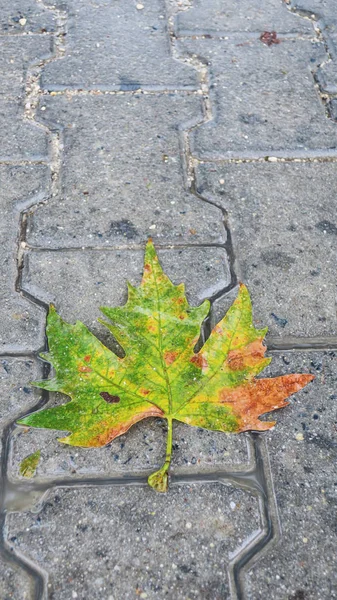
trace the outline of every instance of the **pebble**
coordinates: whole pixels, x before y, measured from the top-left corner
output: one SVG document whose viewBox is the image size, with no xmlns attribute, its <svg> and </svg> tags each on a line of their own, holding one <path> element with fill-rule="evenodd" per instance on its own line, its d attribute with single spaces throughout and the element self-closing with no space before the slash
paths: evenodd
<svg viewBox="0 0 337 600">
<path fill-rule="evenodd" d="M 136 5 L 137 10 L 141 10 L 144 9 L 144 5 L 139 3 L 139 4 Z"/>
<path fill-rule="evenodd" d="M 25 18 L 20 18 L 19 20 L 19 24 L 23 27 L 27 23 L 27 19 Z"/>
<path fill-rule="evenodd" d="M 191 522 L 187 522 L 185 526 L 187 530 L 188 529 L 191 529 L 192 527 L 192 523 Z"/>
<path fill-rule="evenodd" d="M 304 439 L 303 433 L 297 433 L 296 436 L 295 435 L 297 441 L 303 441 Z"/>
<path fill-rule="evenodd" d="M 268 157 L 267 161 L 268 160 L 270 162 L 277 162 L 278 160 L 278 158 L 276 157 Z"/>
</svg>

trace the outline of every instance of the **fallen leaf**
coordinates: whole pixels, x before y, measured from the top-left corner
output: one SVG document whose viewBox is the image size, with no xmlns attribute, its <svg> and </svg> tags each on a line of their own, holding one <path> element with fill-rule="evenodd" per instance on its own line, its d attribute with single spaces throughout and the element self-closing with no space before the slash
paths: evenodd
<svg viewBox="0 0 337 600">
<path fill-rule="evenodd" d="M 27 478 L 31 478 L 35 475 L 38 464 L 40 460 L 41 455 L 41 451 L 37 449 L 37 451 L 31 454 L 24 458 L 20 464 L 19 471 L 21 475 Z"/>
<path fill-rule="evenodd" d="M 172 421 L 177 420 L 190 425 L 224 432 L 237 433 L 248 430 L 263 431 L 274 427 L 275 421 L 259 421 L 259 416 L 287 405 L 286 399 L 313 379 L 313 375 L 295 374 L 265 379 L 255 378 L 272 360 L 264 357 L 266 348 L 263 342 L 267 329 L 256 329 L 253 323 L 251 302 L 247 288 L 241 284 L 237 298 L 223 319 L 216 325 L 202 348 L 196 354 L 195 347 L 200 335 L 200 328 L 210 309 L 210 304 L 207 299 L 199 307 L 190 307 L 185 296 L 184 285 L 174 286 L 162 270 L 151 239 L 146 248 L 143 279 L 138 288 L 128 284 L 128 301 L 123 307 L 102 307 L 102 312 L 109 321 L 103 321 L 125 352 L 125 358 L 119 357 L 101 343 L 80 321 L 73 325 L 64 322 L 51 304 L 47 322 L 49 353 L 41 356 L 54 366 L 55 378 L 34 383 L 37 387 L 66 394 L 72 398 L 70 402 L 29 415 L 18 422 L 25 425 L 68 431 L 70 435 L 59 440 L 73 446 L 92 447 L 104 446 L 127 431 L 135 423 L 148 417 L 167 418 L 168 426 L 166 458 L 163 467 L 148 477 L 149 484 L 158 491 L 166 491 L 172 452 Z"/>
<path fill-rule="evenodd" d="M 273 44 L 279 44 L 281 40 L 278 37 L 277 39 L 277 35 L 276 31 L 269 32 L 265 31 L 266 32 L 261 33 L 260 38 L 261 41 L 268 46 L 270 46 Z"/>
</svg>

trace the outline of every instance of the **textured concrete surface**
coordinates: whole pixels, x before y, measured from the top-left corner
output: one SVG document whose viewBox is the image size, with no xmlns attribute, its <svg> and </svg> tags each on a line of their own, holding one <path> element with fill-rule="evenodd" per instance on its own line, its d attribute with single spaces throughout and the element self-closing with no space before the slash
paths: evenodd
<svg viewBox="0 0 337 600">
<path fill-rule="evenodd" d="M 329 600 L 336 597 L 335 547 L 337 379 L 336 280 L 337 41 L 335 0 L 132 0 L 13 0 L 0 6 L 0 121 L 3 140 L 0 153 L 1 221 L 1 376 L 0 600 L 144 599 L 193 600 Z M 160 419 L 145 420 L 104 448 L 88 450 L 59 444 L 57 431 L 15 427 L 15 419 L 37 407 L 59 405 L 66 397 L 35 391 L 30 382 L 48 375 L 48 366 L 36 356 L 45 345 L 44 328 L 48 303 L 53 302 L 63 317 L 73 322 L 80 318 L 110 348 L 113 338 L 97 322 L 99 305 L 119 305 L 126 300 L 126 280 L 140 282 L 144 244 L 149 235 L 155 240 L 163 265 L 174 282 L 184 281 L 190 303 L 197 305 L 207 296 L 212 302 L 211 317 L 205 322 L 204 337 L 236 297 L 238 280 L 246 282 L 252 294 L 256 325 L 269 327 L 269 354 L 274 360 L 265 375 L 312 372 L 317 378 L 275 416 L 278 424 L 269 433 L 232 436 L 175 424 L 171 485 L 167 495 L 157 495 L 144 484 L 147 473 L 163 464 L 167 426 Z M 20 461 L 40 448 L 42 457 L 32 480 L 20 475 Z"/>
<path fill-rule="evenodd" d="M 162 0 L 157 0 L 144 4 L 142 9 L 137 9 L 136 2 L 126 3 L 122 0 L 118 0 L 111 3 L 103 0 L 94 3 L 71 0 L 67 5 L 69 28 L 67 34 L 67 48 L 62 64 L 58 62 L 52 63 L 44 69 L 42 77 L 42 87 L 49 90 L 70 89 L 110 90 L 161 89 L 197 89 L 198 76 L 197 71 L 175 61 L 170 50 L 165 4 Z"/>
<path fill-rule="evenodd" d="M 335 553 L 337 541 L 336 521 L 336 469 L 337 447 L 336 433 L 337 411 L 336 396 L 337 382 L 337 354 L 333 352 L 298 354 L 290 352 L 277 358 L 269 370 L 272 374 L 303 371 L 313 373 L 316 378 L 312 385 L 294 396 L 291 406 L 277 415 L 277 432 L 267 434 L 267 438 L 281 527 L 280 540 L 246 577 L 247 598 L 272 598 L 276 600 L 287 598 L 302 598 L 310 600 L 323 600 L 337 597 L 337 581 L 335 565 Z"/>
<path fill-rule="evenodd" d="M 236 258 L 236 270 L 239 278 L 247 284 L 252 294 L 256 319 L 269 327 L 269 334 L 276 337 L 297 336 L 329 335 L 337 333 L 336 308 L 336 282 L 337 258 L 336 254 L 337 228 L 335 202 L 330 199 L 337 197 L 337 179 L 335 163 L 257 162 L 236 164 L 200 165 L 197 172 L 197 189 L 219 204 L 227 211 Z"/>
<path fill-rule="evenodd" d="M 0 26 L 1 32 L 12 36 L 16 34 L 41 33 L 46 33 L 55 31 L 55 17 L 42 2 L 37 2 L 34 0 L 11 0 L 11 2 L 3 2 L 0 8 Z M 22 44 L 22 34 L 20 38 Z"/>
<path fill-rule="evenodd" d="M 9 516 L 12 545 L 30 556 L 51 574 L 48 586 L 51 598 L 66 600 L 70 598 L 124 598 L 130 600 L 138 596 L 152 600 L 159 598 L 200 598 L 208 600 L 227 597 L 229 593 L 228 568 L 230 556 L 248 537 L 255 533 L 259 522 L 257 500 L 241 491 L 219 484 L 206 484 L 202 486 L 190 484 L 173 487 L 169 496 L 154 495 L 150 489 L 123 487 L 112 489 L 108 487 L 83 490 L 61 489 L 50 494 L 41 513 Z"/>
<path fill-rule="evenodd" d="M 228 2 L 221 0 L 214 0 L 208 3 L 201 0 L 194 0 L 190 10 L 177 14 L 177 28 L 179 35 L 196 35 L 244 32 L 255 33 L 275 30 L 279 33 L 307 33 L 312 35 L 312 29 L 309 21 L 299 18 L 295 18 L 291 13 L 284 10 L 283 0 L 265 0 L 262 5 L 258 0 L 235 0 Z"/>
<path fill-rule="evenodd" d="M 1 265 L 1 275 L 0 292 L 2 312 L 0 340 L 1 352 L 8 351 L 37 350 L 43 346 L 44 338 L 45 313 L 41 307 L 18 293 L 17 253 L 18 233 L 21 218 L 20 213 L 24 206 L 29 206 L 42 200 L 48 188 L 48 169 L 44 166 L 10 166 L 0 165 L 0 183 L 2 199 L 2 217 L 0 223 L 0 228 L 2 244 L 0 249 Z"/>
<path fill-rule="evenodd" d="M 320 43 L 294 39 L 286 39 L 269 47 L 258 39 L 248 40 L 241 36 L 240 40 L 194 40 L 184 42 L 182 46 L 186 53 L 199 55 L 210 64 L 210 88 L 214 118 L 195 130 L 191 136 L 192 153 L 200 159 L 215 160 L 222 158 L 250 158 L 270 156 L 302 156 L 307 151 L 336 151 L 337 143 L 335 126 L 325 117 L 324 110 L 316 91 L 312 72 L 326 57 L 324 45 Z"/>
<path fill-rule="evenodd" d="M 219 210 L 202 202 L 192 194 L 184 190 L 184 158 L 179 129 L 187 128 L 202 119 L 202 104 L 199 96 L 188 96 L 177 93 L 168 95 L 94 95 L 53 97 L 42 100 L 40 113 L 44 123 L 52 122 L 57 127 L 62 129 L 62 154 L 61 177 L 57 193 L 48 203 L 32 216 L 29 222 L 28 239 L 31 244 L 44 247 L 101 246 L 115 246 L 139 244 L 150 235 L 156 241 L 167 243 L 218 243 L 226 240 Z"/>
</svg>

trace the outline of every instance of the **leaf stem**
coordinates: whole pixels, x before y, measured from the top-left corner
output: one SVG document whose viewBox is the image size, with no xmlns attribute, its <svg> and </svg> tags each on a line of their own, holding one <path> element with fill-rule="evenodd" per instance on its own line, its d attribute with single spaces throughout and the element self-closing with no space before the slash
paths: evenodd
<svg viewBox="0 0 337 600">
<path fill-rule="evenodd" d="M 166 492 L 168 488 L 168 473 L 171 462 L 172 454 L 173 428 L 173 421 L 172 417 L 167 417 L 168 427 L 167 433 L 166 456 L 165 461 L 162 467 L 157 471 L 151 474 L 148 478 L 148 482 L 150 486 L 159 492 Z"/>
<path fill-rule="evenodd" d="M 168 427 L 167 436 L 166 455 L 166 459 L 164 465 L 165 466 L 166 464 L 168 469 L 169 468 L 171 461 L 172 455 L 172 451 L 173 431 L 173 421 L 171 417 L 167 417 Z"/>
</svg>

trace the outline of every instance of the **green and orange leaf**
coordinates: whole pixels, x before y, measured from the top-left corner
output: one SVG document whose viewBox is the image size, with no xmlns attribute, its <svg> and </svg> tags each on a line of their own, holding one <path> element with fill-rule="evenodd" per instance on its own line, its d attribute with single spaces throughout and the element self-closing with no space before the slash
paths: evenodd
<svg viewBox="0 0 337 600">
<path fill-rule="evenodd" d="M 250 430 L 263 431 L 274 426 L 275 422 L 260 421 L 259 416 L 286 406 L 288 397 L 302 388 L 313 379 L 313 375 L 297 374 L 265 379 L 256 378 L 270 362 L 271 358 L 265 358 L 266 347 L 263 342 L 267 330 L 254 328 L 251 301 L 246 287 L 241 284 L 237 298 L 225 316 L 215 327 L 199 352 L 195 352 L 201 326 L 209 311 L 210 305 L 206 300 L 198 307 L 190 307 L 185 296 L 183 283 L 175 287 L 162 270 L 153 244 L 150 240 L 146 247 L 143 279 L 138 288 L 128 285 L 128 301 L 123 307 L 105 307 L 101 309 L 107 320 L 103 321 L 125 352 L 124 358 L 119 357 L 101 343 L 82 323 L 68 324 L 50 307 L 47 324 L 49 353 L 43 356 L 54 366 L 55 378 L 35 383 L 38 387 L 67 394 L 71 401 L 56 407 L 39 411 L 19 420 L 20 424 L 70 432 L 69 436 L 59 439 L 63 443 L 86 447 L 103 446 L 124 433 L 135 423 L 148 417 L 167 418 L 169 430 L 167 452 L 164 467 L 149 478 L 150 485 L 159 491 L 167 490 L 167 474 L 171 458 L 172 434 L 172 421 L 176 420 L 195 426 L 232 433 Z"/>
</svg>

